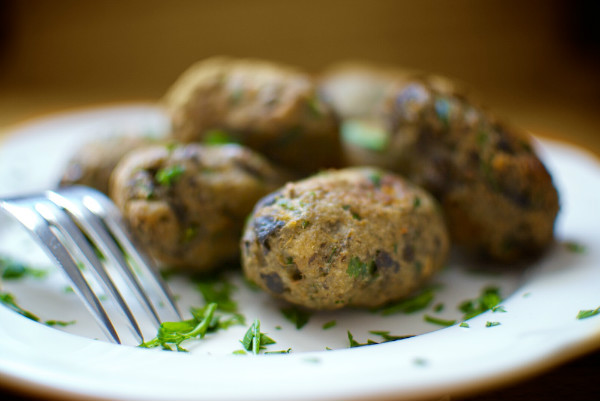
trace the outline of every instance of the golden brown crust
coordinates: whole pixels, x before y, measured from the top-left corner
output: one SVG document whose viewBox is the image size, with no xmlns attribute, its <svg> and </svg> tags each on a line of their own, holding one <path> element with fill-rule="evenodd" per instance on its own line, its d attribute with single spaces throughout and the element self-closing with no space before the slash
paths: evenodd
<svg viewBox="0 0 600 401">
<path fill-rule="evenodd" d="M 203 146 L 196 144 L 179 145 L 157 146 L 136 150 L 123 159 L 114 172 L 111 183 L 111 196 L 122 212 L 132 231 L 159 261 L 172 267 L 196 270 L 210 270 L 222 263 L 236 259 L 244 220 L 258 199 L 284 183 L 284 177 L 264 159 L 250 150 L 237 145 Z"/>
<path fill-rule="evenodd" d="M 395 175 L 374 168 L 359 168 L 327 172 L 287 186 L 259 201 L 245 229 L 242 245 L 243 268 L 247 277 L 272 294 L 293 303 L 313 309 L 334 309 L 346 306 L 373 307 L 407 296 L 426 281 L 443 266 L 448 251 L 448 240 L 446 230 L 436 202 L 429 194 Z"/>
<path fill-rule="evenodd" d="M 172 131 L 175 138 L 184 142 L 203 141 L 217 130 L 223 132 L 233 140 L 256 150 L 278 164 L 301 173 L 314 172 L 321 168 L 340 166 L 340 146 L 338 136 L 338 121 L 330 107 L 321 100 L 311 77 L 292 67 L 256 59 L 236 59 L 224 57 L 215 57 L 195 63 L 172 86 L 165 97 L 165 103 L 172 120 Z"/>
</svg>

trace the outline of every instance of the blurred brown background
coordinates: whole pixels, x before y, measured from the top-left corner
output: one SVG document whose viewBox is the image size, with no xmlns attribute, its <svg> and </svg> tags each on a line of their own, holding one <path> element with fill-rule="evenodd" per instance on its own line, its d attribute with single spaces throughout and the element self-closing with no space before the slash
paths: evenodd
<svg viewBox="0 0 600 401">
<path fill-rule="evenodd" d="M 314 73 L 340 59 L 363 59 L 431 71 L 457 78 L 469 84 L 484 102 L 515 123 L 537 134 L 575 142 L 600 156 L 600 1 L 511 0 L 394 1 L 388 0 L 254 0 L 208 1 L 108 0 L 96 1 L 58 0 L 0 0 L 0 131 L 16 123 L 43 114 L 77 107 L 124 101 L 157 100 L 180 73 L 195 60 L 217 54 L 268 58 L 300 66 Z M 473 400 L 512 399 L 595 399 L 599 391 L 595 382 L 600 362 L 600 354 L 596 353 L 517 386 L 477 396 Z"/>
<path fill-rule="evenodd" d="M 597 23 L 600 8 L 595 1 L 479 1 L 459 0 L 449 1 L 321 0 L 288 1 L 268 0 L 207 1 L 109 0 L 91 2 L 72 0 L 18 1 L 0 0 L 0 127 L 43 113 L 79 106 L 105 102 L 158 99 L 180 72 L 197 59 L 217 54 L 262 57 L 294 64 L 315 72 L 340 59 L 357 58 L 427 70 L 457 78 L 471 85 L 483 101 L 514 122 L 538 134 L 566 138 L 600 154 L 600 29 Z"/>
</svg>

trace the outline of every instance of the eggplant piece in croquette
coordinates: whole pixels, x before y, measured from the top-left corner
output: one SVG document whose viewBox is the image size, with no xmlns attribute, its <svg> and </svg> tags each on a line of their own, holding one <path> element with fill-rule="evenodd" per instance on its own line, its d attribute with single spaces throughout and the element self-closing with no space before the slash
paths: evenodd
<svg viewBox="0 0 600 401">
<path fill-rule="evenodd" d="M 246 276 L 269 293 L 295 304 L 313 309 L 335 309 L 347 306 L 364 307 L 375 307 L 407 296 L 424 284 L 445 263 L 449 246 L 449 240 L 439 207 L 431 195 L 400 177 L 375 168 L 353 168 L 325 172 L 295 183 L 288 183 L 281 189 L 259 200 L 246 226 L 241 244 L 243 269 Z"/>
<path fill-rule="evenodd" d="M 274 162 L 300 174 L 313 173 L 321 169 L 340 166 L 341 150 L 338 133 L 338 120 L 332 109 L 320 97 L 315 84 L 310 76 L 292 67 L 263 60 L 215 57 L 198 62 L 185 71 L 169 90 L 164 101 L 172 122 L 172 137 L 183 142 L 198 142 L 231 141 L 239 143 L 261 153 Z"/>
<path fill-rule="evenodd" d="M 157 260 L 170 267 L 200 271 L 208 271 L 223 263 L 239 259 L 239 243 L 244 221 L 258 199 L 279 187 L 285 182 L 285 178 L 262 157 L 250 150 L 234 144 L 218 146 L 203 146 L 196 144 L 155 146 L 137 150 L 130 153 L 119 163 L 111 178 L 111 196 L 122 212 L 132 232 Z"/>
</svg>

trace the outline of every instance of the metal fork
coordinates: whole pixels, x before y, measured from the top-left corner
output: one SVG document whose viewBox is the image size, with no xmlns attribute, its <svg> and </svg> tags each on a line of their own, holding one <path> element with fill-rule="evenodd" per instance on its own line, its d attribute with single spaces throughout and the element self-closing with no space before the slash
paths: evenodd
<svg viewBox="0 0 600 401">
<path fill-rule="evenodd" d="M 150 257 L 144 253 L 127 231 L 120 212 L 110 199 L 97 190 L 80 186 L 73 186 L 44 192 L 37 195 L 0 200 L 0 207 L 24 226 L 53 262 L 63 270 L 73 284 L 73 288 L 110 340 L 120 344 L 121 340 L 99 297 L 82 272 L 89 269 L 106 293 L 126 318 L 126 322 L 139 342 L 144 341 L 140 327 L 114 279 L 120 277 L 143 306 L 152 321 L 157 325 L 166 320 L 181 320 L 181 315 L 167 286 Z M 109 272 L 112 265 L 120 274 L 113 278 Z M 145 279 L 144 286 L 139 278 Z"/>
</svg>

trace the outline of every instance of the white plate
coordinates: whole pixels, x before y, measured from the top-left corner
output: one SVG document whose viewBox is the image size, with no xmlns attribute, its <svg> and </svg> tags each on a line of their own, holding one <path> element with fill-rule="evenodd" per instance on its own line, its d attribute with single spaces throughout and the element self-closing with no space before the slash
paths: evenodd
<svg viewBox="0 0 600 401">
<path fill-rule="evenodd" d="M 577 321 L 578 310 L 600 307 L 600 215 L 600 164 L 589 154 L 563 144 L 541 141 L 539 149 L 559 188 L 562 208 L 557 224 L 557 243 L 541 261 L 521 272 L 515 270 L 494 274 L 473 274 L 464 262 L 453 261 L 435 281 L 442 284 L 434 303 L 444 303 L 445 309 L 437 314 L 432 308 L 410 315 L 382 316 L 363 311 L 316 313 L 301 331 L 281 317 L 280 305 L 262 293 L 251 292 L 235 274 L 233 278 L 239 288 L 235 295 L 248 322 L 259 317 L 263 330 L 277 341 L 272 350 L 292 348 L 290 355 L 233 356 L 247 327 L 238 326 L 188 344 L 189 354 L 113 345 L 102 340 L 101 333 L 74 295 L 63 292 L 67 281 L 52 267 L 46 280 L 29 279 L 4 283 L 3 290 L 13 292 L 20 304 L 45 319 L 76 320 L 75 324 L 59 330 L 29 320 L 0 306 L 0 381 L 26 391 L 65 397 L 122 400 L 228 400 L 373 399 L 391 397 L 400 400 L 462 394 L 507 383 L 538 372 L 600 346 L 600 316 Z M 55 185 L 69 156 L 81 143 L 95 137 L 128 131 L 161 134 L 169 127 L 162 113 L 153 106 L 138 105 L 72 113 L 44 119 L 13 130 L 0 145 L 0 196 L 41 190 Z M 489 311 L 469 321 L 470 328 L 455 326 L 442 329 L 423 320 L 424 313 L 447 319 L 461 319 L 456 306 L 466 298 L 475 298 L 486 285 L 498 285 L 506 299 L 502 304 L 507 313 Z M 0 252 L 40 266 L 48 266 L 48 262 L 23 233 L 5 219 L 0 220 Z M 368 330 L 388 330 L 397 335 L 421 334 L 406 340 L 348 349 L 347 329 L 361 342 L 379 337 L 369 334 Z M 182 305 L 201 305 L 201 298 L 190 283 L 180 277 L 170 282 Z M 573 253 L 563 244 L 569 240 L 585 246 L 585 253 Z M 325 331 L 321 325 L 335 318 L 337 326 Z M 500 322 L 498 326 L 486 327 L 486 321 Z"/>
</svg>

